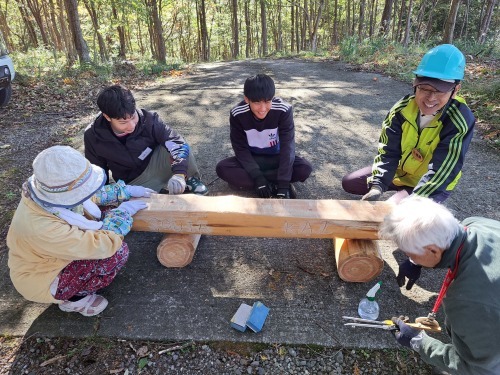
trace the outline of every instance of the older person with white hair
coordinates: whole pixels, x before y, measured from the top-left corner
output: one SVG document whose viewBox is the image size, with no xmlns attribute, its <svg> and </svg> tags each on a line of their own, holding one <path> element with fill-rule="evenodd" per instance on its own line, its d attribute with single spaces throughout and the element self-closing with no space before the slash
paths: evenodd
<svg viewBox="0 0 500 375">
<path fill-rule="evenodd" d="M 130 230 L 133 221 L 132 217 L 137 211 L 146 207 L 146 203 L 139 200 L 127 201 L 132 197 L 150 196 L 152 190 L 139 186 L 129 186 L 120 181 L 116 184 L 104 186 L 106 177 L 103 169 L 90 163 L 76 150 L 68 146 L 53 146 L 39 153 L 33 162 L 33 174 L 23 186 L 21 200 L 13 217 L 7 237 L 9 252 L 8 264 L 12 282 L 19 293 L 28 300 L 43 303 L 56 303 L 62 311 L 79 313 L 85 316 L 97 315 L 106 308 L 108 301 L 96 292 L 111 283 L 128 258 L 128 246 L 122 239 Z M 99 206 L 119 205 L 102 213 Z"/>
<path fill-rule="evenodd" d="M 400 202 L 385 219 L 380 230 L 381 238 L 393 240 L 404 253 L 417 265 L 432 268 L 448 268 L 448 273 L 433 310 L 434 314 L 438 310 L 442 301 L 443 310 L 446 316 L 445 325 L 451 340 L 449 344 L 428 336 L 425 332 L 411 328 L 399 319 L 393 319 L 400 329 L 395 334 L 397 342 L 418 352 L 424 361 L 450 373 L 464 375 L 500 374 L 500 269 L 500 222 L 482 217 L 471 217 L 459 222 L 444 206 L 426 198 L 412 196 Z"/>
</svg>

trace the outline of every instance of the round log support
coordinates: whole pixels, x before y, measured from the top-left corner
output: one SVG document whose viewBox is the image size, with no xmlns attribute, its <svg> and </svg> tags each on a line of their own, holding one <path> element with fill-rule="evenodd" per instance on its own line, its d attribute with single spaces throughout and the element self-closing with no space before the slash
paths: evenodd
<svg viewBox="0 0 500 375">
<path fill-rule="evenodd" d="M 384 263 L 377 244 L 374 240 L 344 239 L 342 238 L 334 238 L 335 259 L 339 276 L 342 280 L 349 282 L 366 282 L 372 280 L 382 272 Z"/>
<path fill-rule="evenodd" d="M 171 268 L 179 268 L 184 267 L 190 264 L 193 258 L 201 236 L 201 234 L 190 234 L 166 233 L 157 248 L 157 256 L 159 261 L 163 266 Z"/>
</svg>

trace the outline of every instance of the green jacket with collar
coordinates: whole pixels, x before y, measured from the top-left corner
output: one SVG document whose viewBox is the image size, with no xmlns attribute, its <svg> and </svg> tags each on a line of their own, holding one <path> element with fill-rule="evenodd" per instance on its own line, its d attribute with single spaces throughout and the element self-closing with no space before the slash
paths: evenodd
<svg viewBox="0 0 500 375">
<path fill-rule="evenodd" d="M 448 249 L 444 252 L 441 260 L 435 268 L 447 268 L 454 269 L 457 251 L 462 244 L 456 276 L 448 289 L 442 304 L 442 308 L 445 315 L 445 328 L 451 339 L 451 343 L 445 343 L 425 334 L 416 349 L 424 361 L 453 374 L 466 375 L 500 375 L 500 239 L 500 222 L 480 217 L 471 217 L 461 222 L 466 228 L 461 230 Z"/>
</svg>

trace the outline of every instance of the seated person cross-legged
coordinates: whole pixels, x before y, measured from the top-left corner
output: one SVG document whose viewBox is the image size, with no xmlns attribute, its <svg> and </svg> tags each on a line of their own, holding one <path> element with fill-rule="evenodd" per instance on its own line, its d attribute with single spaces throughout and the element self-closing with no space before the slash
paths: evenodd
<svg viewBox="0 0 500 375">
<path fill-rule="evenodd" d="M 235 156 L 220 161 L 216 167 L 216 173 L 223 180 L 227 182 L 232 189 L 239 190 L 255 190 L 260 198 L 273 198 L 296 199 L 296 191 L 292 183 L 300 181 L 304 182 L 309 176 L 313 169 L 309 161 L 295 154 L 295 133 L 292 106 L 281 99 L 275 96 L 275 86 L 272 78 L 264 74 L 258 74 L 247 79 L 244 84 L 244 99 L 230 111 L 230 139 Z"/>
</svg>

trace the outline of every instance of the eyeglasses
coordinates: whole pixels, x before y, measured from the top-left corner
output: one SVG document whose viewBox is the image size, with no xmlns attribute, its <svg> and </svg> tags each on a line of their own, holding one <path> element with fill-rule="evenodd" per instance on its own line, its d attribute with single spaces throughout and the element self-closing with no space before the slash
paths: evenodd
<svg viewBox="0 0 500 375">
<path fill-rule="evenodd" d="M 442 92 L 440 91 L 427 89 L 420 86 L 417 86 L 417 88 L 422 94 L 426 96 L 430 96 L 434 95 L 437 97 L 442 97 L 451 92 L 454 88 L 454 87 L 450 90 L 447 92 Z"/>
</svg>

